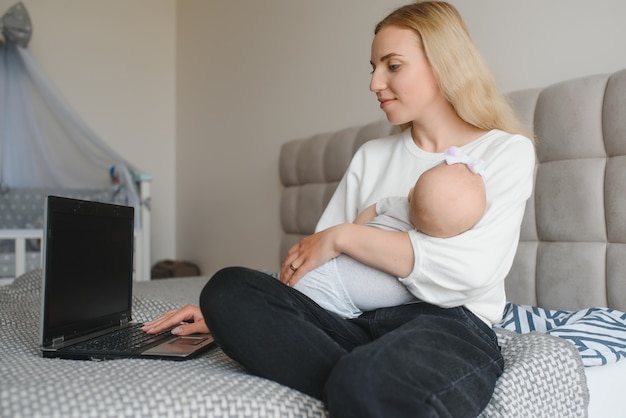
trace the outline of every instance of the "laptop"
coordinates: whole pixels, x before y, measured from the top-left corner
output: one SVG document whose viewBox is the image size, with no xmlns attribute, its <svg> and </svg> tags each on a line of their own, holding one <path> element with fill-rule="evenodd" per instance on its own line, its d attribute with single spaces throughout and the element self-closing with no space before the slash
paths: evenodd
<svg viewBox="0 0 626 418">
<path fill-rule="evenodd" d="M 134 225 L 134 207 L 125 206 L 53 196 L 47 196 L 44 217 L 42 305 L 41 314 L 41 351 L 43 357 L 98 360 L 131 357 L 182 360 L 192 357 L 215 345 L 211 334 L 197 334 L 189 336 L 175 336 L 168 330 L 156 336 L 141 332 L 141 324 L 132 322 L 132 308 Z M 135 334 L 134 338 L 147 339 L 144 343 L 128 342 L 128 333 Z"/>
</svg>

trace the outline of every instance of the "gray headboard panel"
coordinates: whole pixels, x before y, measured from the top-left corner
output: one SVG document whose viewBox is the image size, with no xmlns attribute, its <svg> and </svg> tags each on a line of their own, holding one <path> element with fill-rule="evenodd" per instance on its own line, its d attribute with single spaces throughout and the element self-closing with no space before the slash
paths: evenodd
<svg viewBox="0 0 626 418">
<path fill-rule="evenodd" d="M 577 309 L 593 306 L 607 306 L 624 311 L 626 307 L 626 69 L 612 74 L 594 75 L 561 82 L 542 89 L 531 89 L 511 93 L 509 97 L 520 118 L 536 133 L 538 162 L 536 169 L 534 194 L 529 201 L 523 222 L 519 249 L 512 269 L 506 282 L 508 299 L 514 302 L 552 309 Z M 280 253 L 281 259 L 289 247 L 305 235 L 312 233 L 317 221 L 356 149 L 365 141 L 390 134 L 395 129 L 384 120 L 366 125 L 292 141 L 283 145 L 280 157 L 280 178 L 284 187 L 281 202 L 281 220 L 284 233 Z"/>
</svg>

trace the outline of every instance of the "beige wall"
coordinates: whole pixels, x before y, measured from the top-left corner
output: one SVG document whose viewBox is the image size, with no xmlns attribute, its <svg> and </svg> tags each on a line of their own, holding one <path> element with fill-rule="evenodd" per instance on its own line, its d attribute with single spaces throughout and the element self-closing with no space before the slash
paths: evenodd
<svg viewBox="0 0 626 418">
<path fill-rule="evenodd" d="M 183 0 L 178 2 L 178 85 L 177 131 L 178 251 L 180 256 L 199 262 L 205 274 L 228 265 L 241 265 L 276 271 L 280 237 L 278 159 L 280 145 L 290 139 L 323 130 L 340 128 L 380 117 L 376 104 L 368 91 L 370 34 L 373 23 L 390 8 L 388 1 L 342 0 L 292 1 L 288 0 L 224 1 Z"/>
<path fill-rule="evenodd" d="M 279 241 L 279 192 L 277 164 L 280 145 L 290 139 L 357 124 L 382 117 L 369 90 L 369 49 L 373 25 L 392 8 L 404 4 L 405 0 L 321 0 L 315 1 L 269 0 L 258 1 L 204 0 L 179 0 L 177 4 L 178 96 L 177 186 L 178 190 L 178 255 L 199 262 L 206 274 L 229 264 L 276 270 Z M 543 86 L 562 79 L 600 72 L 608 72 L 626 67 L 624 50 L 626 3 L 613 0 L 599 0 L 592 3 L 580 0 L 527 0 L 518 2 L 495 0 L 451 0 L 457 5 L 504 90 Z"/>
<path fill-rule="evenodd" d="M 452 0 L 464 17 L 472 34 L 501 85 L 506 91 L 542 86 L 565 79 L 596 73 L 611 72 L 626 67 L 626 52 L 624 54 L 626 2 L 614 0 L 599 0 L 592 2 L 581 0 L 535 0 L 513 1 L 483 0 Z"/>
<path fill-rule="evenodd" d="M 239 0 L 23 0 L 33 19 L 35 33 L 30 48 L 35 59 L 86 123 L 125 158 L 153 175 L 153 259 L 180 258 L 198 262 L 206 274 L 233 264 L 276 270 L 278 263 L 280 185 L 277 168 L 279 148 L 286 140 L 383 118 L 367 88 L 369 77 L 369 49 L 373 25 L 402 0 Z M 451 0 L 459 7 L 484 55 L 505 90 L 545 85 L 566 78 L 626 68 L 626 54 L 622 53 L 626 30 L 620 19 L 626 15 L 626 1 L 598 0 L 592 3 L 580 0 L 527 0 L 520 2 L 493 0 Z M 1 13 L 18 0 L 0 0 Z"/>
<path fill-rule="evenodd" d="M 157 259 L 175 256 L 175 153 L 175 0 L 22 0 L 32 19 L 34 32 L 29 48 L 34 59 L 70 105 L 94 132 L 131 163 L 153 176 L 152 192 L 153 226 L 152 258 Z M 4 12 L 18 0 L 0 0 L 0 14 Z"/>
</svg>

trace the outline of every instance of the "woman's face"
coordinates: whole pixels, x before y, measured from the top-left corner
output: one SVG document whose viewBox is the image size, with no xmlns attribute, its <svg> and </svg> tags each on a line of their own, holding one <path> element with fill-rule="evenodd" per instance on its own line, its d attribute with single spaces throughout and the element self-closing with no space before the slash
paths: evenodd
<svg viewBox="0 0 626 418">
<path fill-rule="evenodd" d="M 390 123 L 397 125 L 412 122 L 428 121 L 429 113 L 435 109 L 434 103 L 441 101 L 443 97 L 429 63 L 423 51 L 419 37 L 415 32 L 409 29 L 392 26 L 386 26 L 377 33 L 373 41 L 371 51 L 371 63 L 373 70 L 369 89 L 376 94 L 381 108 L 385 113 Z"/>
</svg>

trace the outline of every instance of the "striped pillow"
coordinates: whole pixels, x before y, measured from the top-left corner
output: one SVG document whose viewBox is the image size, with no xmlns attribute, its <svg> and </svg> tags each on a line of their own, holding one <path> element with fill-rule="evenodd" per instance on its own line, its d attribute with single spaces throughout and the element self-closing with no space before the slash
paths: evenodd
<svg viewBox="0 0 626 418">
<path fill-rule="evenodd" d="M 520 333 L 526 333 L 535 331 L 551 334 L 565 339 L 573 343 L 579 349 L 585 367 L 604 365 L 614 363 L 626 357 L 626 313 L 607 308 L 598 307 L 576 311 L 548 310 L 537 307 L 508 303 L 505 308 L 503 320 L 495 326 Z"/>
</svg>

